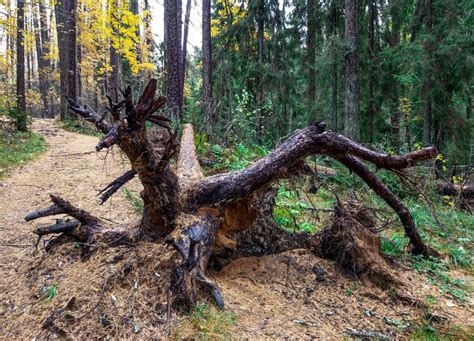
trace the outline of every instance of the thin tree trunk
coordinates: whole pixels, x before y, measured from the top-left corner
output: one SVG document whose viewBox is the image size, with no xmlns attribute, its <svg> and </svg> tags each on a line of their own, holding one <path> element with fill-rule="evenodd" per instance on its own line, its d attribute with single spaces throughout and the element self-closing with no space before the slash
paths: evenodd
<svg viewBox="0 0 474 341">
<path fill-rule="evenodd" d="M 392 93 L 392 99 L 391 134 L 392 146 L 397 153 L 400 151 L 401 139 L 400 125 L 402 120 L 401 113 L 399 107 L 399 97 L 400 87 L 397 82 L 393 78 Z M 400 10 L 399 5 L 397 1 L 392 1 L 390 13 L 391 17 L 392 31 L 391 29 L 390 44 L 391 48 L 395 48 L 400 42 Z"/>
<path fill-rule="evenodd" d="M 431 62 L 433 48 L 430 40 L 431 38 L 430 36 L 432 32 L 432 0 L 425 0 L 425 25 L 427 36 L 428 34 L 427 40 L 424 45 L 425 50 L 429 59 L 425 70 L 425 78 L 424 83 L 422 87 L 422 97 L 424 101 L 423 128 L 423 142 L 424 146 L 429 146 L 432 142 L 432 93 L 432 88 L 431 69 L 429 66 Z"/>
<path fill-rule="evenodd" d="M 67 40 L 68 62 L 67 81 L 68 93 L 68 97 L 76 101 L 77 99 L 77 53 L 76 48 L 77 28 L 76 24 L 77 12 L 77 0 L 67 0 L 68 7 L 66 8 L 67 18 L 68 39 Z M 71 116 L 72 119 L 74 116 Z"/>
<path fill-rule="evenodd" d="M 49 89 L 48 79 L 50 71 L 51 71 L 47 65 L 48 64 L 44 55 L 46 49 L 50 49 L 46 46 L 46 42 L 42 42 L 41 37 L 45 35 L 41 32 L 44 23 L 41 18 L 42 16 L 41 9 L 36 13 L 38 16 L 33 13 L 34 35 L 35 37 L 37 57 L 38 71 L 39 88 L 42 102 L 43 104 L 42 117 L 50 117 L 49 110 L 48 87 Z M 42 6 L 44 11 L 44 5 L 40 4 L 38 6 Z"/>
<path fill-rule="evenodd" d="M 370 0 L 369 5 L 369 27 L 368 31 L 369 39 L 369 49 L 368 53 L 369 67 L 369 88 L 367 116 L 367 123 L 368 142 L 372 144 L 375 128 L 375 106 L 376 102 L 374 90 L 376 77 L 375 72 L 375 28 L 377 17 L 377 7 L 376 0 Z"/>
<path fill-rule="evenodd" d="M 180 78 L 181 82 L 181 89 L 180 91 L 182 95 L 182 105 L 184 105 L 184 87 L 186 71 L 187 44 L 190 16 L 191 8 L 192 4 L 191 0 L 187 0 L 186 7 L 185 18 L 184 22 L 183 37 L 182 52 L 180 66 L 181 74 Z"/>
<path fill-rule="evenodd" d="M 307 43 L 306 41 L 307 49 L 307 60 L 306 62 L 308 70 L 308 77 L 307 81 L 308 87 L 307 99 L 308 103 L 308 118 L 310 122 L 314 121 L 316 117 L 315 107 L 316 97 L 316 68 L 315 64 L 316 52 L 316 31 L 317 19 L 316 15 L 317 7 L 316 0 L 307 0 Z"/>
<path fill-rule="evenodd" d="M 31 85 L 32 71 L 32 65 L 31 56 L 31 52 L 29 52 L 26 54 L 27 68 L 27 89 L 30 90 L 31 90 L 32 84 Z"/>
<path fill-rule="evenodd" d="M 110 65 L 112 69 L 110 76 L 109 83 L 109 91 L 112 95 L 117 94 L 120 88 L 120 58 L 119 54 L 114 46 L 115 40 L 110 40 L 110 47 L 109 51 L 110 55 Z M 120 39 L 119 34 L 119 30 L 118 25 L 120 25 L 118 19 L 114 17 L 116 15 L 119 4 L 118 0 L 112 0 L 109 2 L 110 18 L 110 24 L 112 25 L 112 29 L 114 37 L 117 41 Z M 118 98 L 114 99 L 118 101 Z"/>
<path fill-rule="evenodd" d="M 334 130 L 338 131 L 338 112 L 337 108 L 338 94 L 338 74 L 336 42 L 337 36 L 337 12 L 336 1 L 334 0 L 331 3 L 331 15 L 332 37 L 332 98 L 332 108 L 331 112 L 332 124 Z"/>
<path fill-rule="evenodd" d="M 68 107 L 66 97 L 68 93 L 67 80 L 68 59 L 67 46 L 66 10 L 66 3 L 71 0 L 67 0 L 60 2 L 54 2 L 56 25 L 57 36 L 59 55 L 60 86 L 60 119 L 65 119 L 67 115 Z"/>
<path fill-rule="evenodd" d="M 358 36 L 358 0 L 345 0 L 345 33 L 347 48 L 345 59 L 346 71 L 345 115 L 345 125 L 344 127 L 345 135 L 356 141 L 360 141 L 360 92 L 358 75 L 359 69 Z"/>
<path fill-rule="evenodd" d="M 29 48 L 26 49 L 26 53 L 27 81 L 27 90 L 31 90 L 32 86 L 33 70 L 33 64 L 31 46 L 26 45 L 24 46 Z M 30 4 L 27 4 L 27 6 L 26 11 L 24 8 L 25 22 L 25 32 L 26 30 L 28 37 L 32 32 L 32 26 L 31 19 L 29 16 L 30 9 L 29 11 Z M 25 44 L 27 43 L 26 38 L 25 40 Z"/>
<path fill-rule="evenodd" d="M 213 119 L 213 104 L 212 81 L 212 52 L 211 37 L 210 8 L 211 4 L 210 0 L 202 0 L 202 30 L 203 44 L 202 48 L 203 52 L 203 89 L 204 119 L 204 125 L 205 129 L 208 134 L 212 131 Z"/>
<path fill-rule="evenodd" d="M 180 91 L 181 87 L 180 78 L 180 41 L 179 32 L 178 5 L 176 0 L 165 0 L 164 29 L 165 27 L 165 58 L 166 82 L 167 104 L 170 109 L 172 119 L 176 120 L 180 120 L 182 116 Z"/>
<path fill-rule="evenodd" d="M 24 45 L 25 41 L 24 35 L 25 35 L 24 0 L 17 0 L 17 37 L 16 46 L 17 50 L 16 73 L 16 91 L 18 116 L 16 124 L 18 131 L 27 131 L 27 121 L 25 89 L 25 49 Z"/>
<path fill-rule="evenodd" d="M 264 64 L 264 12 L 265 14 L 264 0 L 259 0 L 257 8 L 257 28 L 258 50 L 258 70 L 257 85 L 256 104 L 257 108 L 256 112 L 255 131 L 255 139 L 257 144 L 262 144 L 263 116 L 263 106 L 264 94 L 263 96 L 264 80 L 263 70 Z"/>
</svg>

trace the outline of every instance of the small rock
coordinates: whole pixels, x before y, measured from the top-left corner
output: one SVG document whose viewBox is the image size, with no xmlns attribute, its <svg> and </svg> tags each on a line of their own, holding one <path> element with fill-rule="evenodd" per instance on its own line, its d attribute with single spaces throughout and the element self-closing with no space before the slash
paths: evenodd
<svg viewBox="0 0 474 341">
<path fill-rule="evenodd" d="M 141 326 L 138 324 L 134 323 L 133 326 L 133 332 L 135 333 L 139 333 L 141 330 Z"/>
<path fill-rule="evenodd" d="M 326 280 L 326 274 L 324 269 L 318 266 L 314 266 L 312 269 L 313 273 L 315 273 L 316 277 L 316 281 L 321 282 Z"/>
</svg>

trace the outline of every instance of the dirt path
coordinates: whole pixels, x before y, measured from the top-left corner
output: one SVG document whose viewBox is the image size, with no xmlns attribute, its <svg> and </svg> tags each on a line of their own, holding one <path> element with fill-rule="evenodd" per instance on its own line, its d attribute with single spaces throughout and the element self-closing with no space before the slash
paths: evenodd
<svg viewBox="0 0 474 341">
<path fill-rule="evenodd" d="M 138 246 L 130 248 L 103 248 L 94 253 L 90 259 L 82 260 L 74 245 L 67 245 L 45 257 L 41 247 L 36 251 L 30 246 L 37 240 L 31 232 L 35 226 L 51 222 L 51 218 L 43 218 L 28 224 L 22 219 L 27 212 L 49 205 L 49 193 L 57 194 L 98 216 L 118 223 L 131 222 L 137 218 L 123 194 L 118 192 L 105 206 L 98 206 L 95 194 L 114 178 L 127 170 L 128 166 L 119 154 L 97 154 L 93 152 L 97 138 L 67 132 L 55 127 L 52 120 L 35 120 L 32 128 L 46 137 L 48 151 L 36 160 L 14 171 L 0 186 L 0 339 L 40 339 L 71 336 L 77 339 L 87 339 L 104 337 L 150 339 L 166 336 L 195 336 L 197 331 L 186 318 L 173 312 L 173 319 L 170 326 L 165 323 L 169 275 L 172 264 L 171 252 L 159 243 L 140 242 Z M 295 250 L 284 254 L 245 258 L 236 261 L 212 276 L 221 288 L 226 302 L 226 310 L 235 314 L 237 323 L 230 331 L 238 338 L 263 339 L 288 338 L 345 338 L 349 332 L 374 332 L 384 336 L 399 337 L 413 330 L 425 314 L 425 308 L 415 302 L 426 302 L 426 297 L 433 296 L 439 303 L 429 310 L 443 326 L 474 324 L 471 303 L 459 303 L 441 293 L 438 287 L 428 285 L 427 279 L 414 271 L 402 268 L 397 270 L 399 277 L 406 285 L 402 291 L 408 298 L 406 302 L 393 299 L 392 292 L 380 290 L 369 283 L 345 276 L 330 262 L 319 258 L 304 250 Z M 44 290 L 53 286 L 59 291 L 51 300 L 45 299 Z M 141 185 L 135 180 L 127 186 L 137 192 Z M 318 281 L 314 269 L 325 274 L 323 281 Z"/>
<path fill-rule="evenodd" d="M 36 238 L 31 232 L 34 226 L 51 222 L 51 218 L 45 218 L 35 223 L 27 224 L 23 219 L 27 212 L 49 206 L 49 194 L 56 194 L 65 198 L 81 208 L 89 210 L 99 217 L 118 222 L 129 221 L 135 218 L 132 208 L 121 193 L 116 194 L 111 200 L 102 206 L 98 206 L 96 194 L 109 182 L 129 169 L 126 161 L 118 154 L 109 153 L 105 159 L 105 153 L 96 154 L 94 148 L 97 143 L 98 138 L 65 131 L 56 127 L 53 120 L 33 120 L 32 129 L 45 137 L 48 150 L 37 159 L 13 171 L 8 178 L 0 183 L 0 295 L 1 299 L 0 318 L 5 316 L 5 307 L 14 304 L 15 294 L 22 282 L 21 273 L 31 262 L 32 248 L 26 246 L 35 244 Z M 140 186 L 135 179 L 131 186 Z M 0 323 L 0 336 L 3 327 Z"/>
</svg>

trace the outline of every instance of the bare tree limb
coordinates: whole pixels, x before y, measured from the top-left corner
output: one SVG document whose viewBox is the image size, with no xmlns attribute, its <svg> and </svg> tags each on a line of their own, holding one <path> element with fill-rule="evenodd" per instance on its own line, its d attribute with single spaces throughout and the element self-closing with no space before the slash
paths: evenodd
<svg viewBox="0 0 474 341">
<path fill-rule="evenodd" d="M 100 204 L 102 204 L 106 202 L 116 191 L 129 181 L 134 178 L 134 177 L 137 173 L 134 169 L 128 171 L 113 181 L 109 183 L 106 187 L 99 192 L 98 195 L 103 194 L 100 198 Z"/>
</svg>

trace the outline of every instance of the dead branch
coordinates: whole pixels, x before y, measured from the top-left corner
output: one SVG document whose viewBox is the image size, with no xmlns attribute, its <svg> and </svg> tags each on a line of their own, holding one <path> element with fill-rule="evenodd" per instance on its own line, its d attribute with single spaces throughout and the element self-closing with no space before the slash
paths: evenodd
<svg viewBox="0 0 474 341">
<path fill-rule="evenodd" d="M 33 233 L 38 234 L 36 235 L 41 236 L 49 234 L 64 233 L 68 234 L 72 232 L 73 230 L 81 225 L 81 222 L 77 220 L 71 220 L 63 222 L 62 222 L 52 225 L 43 227 L 39 227 L 34 230 Z"/>
<path fill-rule="evenodd" d="M 374 192 L 384 200 L 398 215 L 404 227 L 405 232 L 413 247 L 413 253 L 428 256 L 440 256 L 437 252 L 426 245 L 423 241 L 416 228 L 412 217 L 409 211 L 393 193 L 374 174 L 358 159 L 352 156 L 341 156 L 336 158 L 339 161 L 364 180 Z"/>
<path fill-rule="evenodd" d="M 64 208 L 57 205 L 53 205 L 45 209 L 37 211 L 34 211 L 26 215 L 24 219 L 28 222 L 29 221 L 48 216 L 61 214 L 66 213 L 66 212 Z"/>
<path fill-rule="evenodd" d="M 106 187 L 99 192 L 98 195 L 102 194 L 100 198 L 100 203 L 101 205 L 107 201 L 113 194 L 125 184 L 132 179 L 133 179 L 136 174 L 136 171 L 132 169 L 128 171 L 113 181 L 109 183 Z"/>
</svg>

